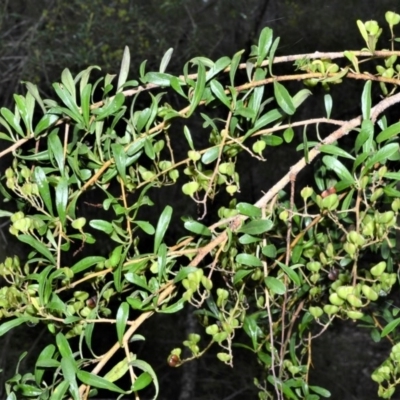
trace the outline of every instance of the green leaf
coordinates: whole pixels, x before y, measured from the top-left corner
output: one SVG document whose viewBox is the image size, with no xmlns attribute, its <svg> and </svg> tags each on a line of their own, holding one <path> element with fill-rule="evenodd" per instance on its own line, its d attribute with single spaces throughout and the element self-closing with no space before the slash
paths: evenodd
<svg viewBox="0 0 400 400">
<path fill-rule="evenodd" d="M 117 93 L 122 92 L 123 88 L 128 76 L 130 67 L 130 54 L 129 47 L 125 46 L 121 63 L 120 71 L 118 79 L 117 88 Z"/>
<path fill-rule="evenodd" d="M 176 302 L 172 304 L 167 306 L 163 305 L 161 309 L 158 310 L 158 313 L 161 313 L 172 314 L 182 310 L 184 308 L 185 304 L 185 300 L 181 298 Z"/>
<path fill-rule="evenodd" d="M 230 65 L 231 61 L 229 57 L 225 56 L 217 60 L 214 64 L 209 70 L 206 75 L 206 80 L 208 81 L 220 72 Z"/>
<path fill-rule="evenodd" d="M 332 170 L 338 175 L 340 179 L 346 182 L 351 184 L 355 182 L 354 178 L 349 171 L 337 158 L 330 156 L 324 156 L 323 158 L 323 162 L 328 168 Z"/>
<path fill-rule="evenodd" d="M 274 81 L 274 95 L 276 100 L 278 104 L 285 113 L 289 115 L 293 115 L 296 110 L 295 105 L 294 107 L 293 101 L 289 93 L 285 87 L 280 83 L 278 81 Z"/>
<path fill-rule="evenodd" d="M 381 341 L 381 337 L 378 329 L 375 328 L 370 331 L 370 334 L 372 339 L 375 343 L 379 343 Z"/>
<path fill-rule="evenodd" d="M 32 96 L 28 91 L 27 96 L 27 98 L 23 97 L 22 95 L 14 94 L 14 99 L 19 112 L 24 122 L 26 128 L 27 134 L 31 134 L 33 130 L 32 126 L 33 108 L 28 106 L 28 97 L 34 101 L 34 100 Z"/>
<path fill-rule="evenodd" d="M 244 117 L 247 119 L 253 120 L 256 117 L 257 113 L 252 109 L 242 106 L 238 106 L 235 110 L 234 115 L 237 116 L 239 115 Z"/>
<path fill-rule="evenodd" d="M 31 321 L 36 321 L 38 320 L 32 317 L 19 317 L 6 322 L 5 322 L 0 325 L 0 337 L 2 336 L 12 329 L 24 323 Z"/>
<path fill-rule="evenodd" d="M 354 68 L 357 73 L 360 73 L 358 62 L 358 59 L 353 52 L 349 51 L 344 51 L 344 55 L 348 60 L 352 62 Z"/>
<path fill-rule="evenodd" d="M 65 68 L 62 72 L 61 77 L 61 81 L 63 85 L 68 91 L 74 101 L 76 101 L 76 92 L 75 83 L 71 73 L 69 69 Z"/>
<path fill-rule="evenodd" d="M 14 214 L 13 213 L 8 211 L 2 210 L 0 210 L 0 218 L 5 217 L 10 217 Z"/>
<path fill-rule="evenodd" d="M 38 368 L 59 368 L 60 366 L 60 362 L 54 359 L 42 359 L 44 360 L 37 361 L 37 363 L 36 364 Z"/>
<path fill-rule="evenodd" d="M 80 93 L 82 97 L 83 93 L 83 92 L 85 88 L 88 84 L 91 72 L 91 71 L 95 69 L 100 70 L 100 67 L 98 66 L 89 66 L 89 67 L 79 73 L 76 77 L 75 81 L 78 82 L 80 79 Z M 96 87 L 97 85 L 98 84 L 93 85 Z"/>
<path fill-rule="evenodd" d="M 376 138 L 377 143 L 380 143 L 393 137 L 399 134 L 400 132 L 400 122 L 398 122 L 388 127 L 378 134 Z"/>
<path fill-rule="evenodd" d="M 389 143 L 380 149 L 366 162 L 365 167 L 365 174 L 374 164 L 379 163 L 384 163 L 394 154 L 399 151 L 399 144 L 397 143 Z"/>
<path fill-rule="evenodd" d="M 266 256 L 267 257 L 275 259 L 277 254 L 276 248 L 274 244 L 270 244 L 262 247 L 262 254 Z"/>
<path fill-rule="evenodd" d="M 270 75 L 273 76 L 273 74 L 272 70 L 275 53 L 279 45 L 280 39 L 278 36 L 274 41 L 268 56 L 268 63 L 269 67 Z"/>
<path fill-rule="evenodd" d="M 56 336 L 56 342 L 57 346 L 62 358 L 69 358 L 69 357 L 73 358 L 73 354 L 67 339 L 66 338 L 63 333 L 59 332 Z"/>
<path fill-rule="evenodd" d="M 55 265 L 56 263 L 53 255 L 48 248 L 44 244 L 33 237 L 29 235 L 19 235 L 18 238 L 21 242 L 28 244 L 32 247 L 38 252 L 44 256 Z"/>
<path fill-rule="evenodd" d="M 332 82 L 333 83 L 340 83 L 341 78 L 343 78 L 348 72 L 348 67 L 344 68 L 342 68 L 339 72 L 334 74 L 333 76 L 325 78 L 323 80 L 324 83 L 328 83 Z"/>
<path fill-rule="evenodd" d="M 197 267 L 187 266 L 189 267 L 185 267 L 181 268 L 176 276 L 173 281 L 175 283 L 177 283 L 181 281 L 187 277 L 189 273 L 194 272 L 198 269 Z"/>
<path fill-rule="evenodd" d="M 310 90 L 306 89 L 302 89 L 294 95 L 292 99 L 294 107 L 297 109 L 312 93 Z"/>
<path fill-rule="evenodd" d="M 165 243 L 161 243 L 158 249 L 157 254 L 158 274 L 158 281 L 162 283 L 162 279 L 164 276 L 167 280 L 166 276 L 165 271 L 167 260 L 167 247 Z"/>
<path fill-rule="evenodd" d="M 62 382 L 56 386 L 51 396 L 51 400 L 61 400 L 65 398 L 64 396 L 67 391 L 69 387 L 69 382 L 68 382 L 64 380 Z"/>
<path fill-rule="evenodd" d="M 274 293 L 279 295 L 283 295 L 286 291 L 286 288 L 284 284 L 280 280 L 276 279 L 278 278 L 270 277 L 269 276 L 265 278 L 265 283 L 268 288 Z"/>
<path fill-rule="evenodd" d="M 292 281 L 298 286 L 302 285 L 301 284 L 301 280 L 300 277 L 296 272 L 294 268 L 298 265 L 296 265 L 288 266 L 276 260 L 276 261 L 279 266 L 291 280 Z"/>
<path fill-rule="evenodd" d="M 234 276 L 234 280 L 233 280 L 235 285 L 240 282 L 248 275 L 253 273 L 253 270 L 251 269 L 241 269 L 237 271 L 236 271 Z"/>
<path fill-rule="evenodd" d="M 390 179 L 399 180 L 400 182 L 400 172 L 388 172 L 386 173 L 385 173 L 384 177 Z M 1 216 L 1 210 L 0 212 L 0 218 Z"/>
<path fill-rule="evenodd" d="M 147 72 L 145 76 L 145 81 L 152 84 L 163 87 L 169 87 L 171 83 L 171 79 L 174 77 L 171 75 L 166 73 L 156 72 Z"/>
<path fill-rule="evenodd" d="M 2 107 L 0 111 L 4 118 L 7 122 L 19 135 L 23 137 L 25 136 L 24 132 L 21 127 L 19 122 L 19 118 L 6 108 Z"/>
<path fill-rule="evenodd" d="M 119 379 L 123 377 L 129 369 L 129 365 L 128 360 L 126 357 L 125 359 L 119 362 L 113 366 L 113 368 L 104 375 L 104 379 L 110 382 L 114 382 Z"/>
<path fill-rule="evenodd" d="M 325 111 L 326 109 L 327 118 L 329 119 L 331 115 L 332 107 L 333 103 L 332 98 L 330 94 L 326 94 L 324 97 Z"/>
<path fill-rule="evenodd" d="M 143 389 L 149 385 L 153 380 L 151 376 L 148 372 L 145 372 L 140 375 L 137 378 L 134 382 L 133 386 L 132 386 L 131 390 L 135 391 L 139 391 Z"/>
<path fill-rule="evenodd" d="M 17 389 L 18 387 L 18 392 L 20 392 L 24 397 L 28 397 L 28 398 L 32 397 L 36 397 L 42 395 L 43 390 L 35 386 L 22 383 L 23 384 L 18 384 Z"/>
<path fill-rule="evenodd" d="M 66 218 L 66 211 L 68 200 L 68 179 L 62 176 L 59 180 L 55 190 L 55 196 L 56 208 L 61 222 L 63 226 L 65 226 Z"/>
<path fill-rule="evenodd" d="M 141 299 L 128 297 L 127 300 L 128 304 L 135 310 L 141 310 L 144 305 L 143 302 L 144 301 L 139 300 Z"/>
<path fill-rule="evenodd" d="M 261 66 L 262 63 L 266 57 L 271 46 L 273 38 L 273 30 L 267 27 L 266 27 L 261 31 L 258 43 L 258 52 L 257 63 L 256 61 L 257 66 Z"/>
<path fill-rule="evenodd" d="M 246 138 L 250 136 L 255 132 L 259 130 L 269 124 L 279 119 L 283 116 L 281 112 L 277 109 L 274 109 L 269 111 L 265 114 L 260 117 L 255 123 L 253 128 L 245 134 L 244 138 Z"/>
<path fill-rule="evenodd" d="M 230 84 L 233 88 L 235 85 L 234 80 L 237 69 L 240 63 L 241 57 L 244 52 L 244 50 L 240 50 L 239 52 L 235 53 L 232 59 L 229 72 L 230 82 Z"/>
<path fill-rule="evenodd" d="M 212 234 L 208 227 L 194 220 L 187 220 L 189 221 L 185 221 L 184 226 L 187 230 L 196 234 L 201 235 L 207 236 L 211 236 Z"/>
<path fill-rule="evenodd" d="M 127 183 L 126 172 L 127 155 L 126 154 L 122 145 L 118 143 L 113 143 L 111 146 L 112 151 L 117 170 L 121 178 L 125 184 Z"/>
<path fill-rule="evenodd" d="M 185 125 L 184 128 L 184 134 L 187 141 L 191 150 L 194 150 L 194 146 L 193 142 L 189 128 Z"/>
<path fill-rule="evenodd" d="M 273 135 L 264 135 L 260 138 L 269 146 L 278 146 L 282 144 L 283 143 L 283 139 L 281 137 Z"/>
<path fill-rule="evenodd" d="M 76 274 L 85 270 L 98 263 L 106 261 L 105 257 L 99 256 L 88 256 L 79 261 L 71 267 L 71 270 Z"/>
<path fill-rule="evenodd" d="M 260 314 L 254 314 L 252 315 L 246 315 L 246 316 L 243 323 L 243 328 L 246 333 L 250 338 L 252 341 L 253 349 L 256 349 L 258 345 L 258 338 L 262 336 L 262 331 L 258 325 L 257 322 L 257 318 L 258 318 Z"/>
<path fill-rule="evenodd" d="M 286 143 L 291 143 L 291 142 L 293 139 L 294 135 L 294 131 L 292 127 L 290 127 L 286 129 L 285 130 L 283 133 L 283 137 Z"/>
<path fill-rule="evenodd" d="M 93 228 L 102 231 L 107 234 L 110 235 L 113 231 L 114 230 L 113 226 L 110 222 L 103 220 L 94 220 L 96 219 L 89 221 L 89 225 Z"/>
<path fill-rule="evenodd" d="M 206 74 L 204 65 L 200 62 L 199 61 L 198 66 L 197 79 L 194 90 L 192 99 L 191 100 L 190 107 L 186 115 L 187 117 L 191 116 L 191 115 L 197 107 L 201 100 L 204 92 L 206 81 Z"/>
<path fill-rule="evenodd" d="M 371 120 L 363 120 L 362 122 L 361 129 L 358 135 L 357 136 L 354 148 L 355 148 L 355 152 L 358 153 L 362 146 L 364 154 L 365 153 L 369 153 L 372 149 L 373 140 L 374 132 L 374 126 Z"/>
<path fill-rule="evenodd" d="M 155 387 L 155 394 L 153 399 L 155 399 L 158 397 L 159 389 L 159 385 L 157 377 L 152 367 L 146 362 L 142 360 L 134 360 L 130 362 L 132 366 L 142 370 L 143 371 L 148 373 L 151 377 L 153 381 L 153 383 Z"/>
<path fill-rule="evenodd" d="M 24 82 L 26 87 L 28 91 L 38 103 L 42 110 L 43 114 L 46 114 L 46 109 L 42 99 L 40 95 L 38 90 L 37 85 L 35 85 L 30 82 Z"/>
<path fill-rule="evenodd" d="M 36 135 L 47 129 L 52 126 L 55 122 L 59 120 L 59 116 L 55 114 L 45 114 L 39 121 L 36 126 L 34 130 L 35 135 Z"/>
<path fill-rule="evenodd" d="M 156 229 L 154 243 L 154 253 L 158 253 L 158 249 L 162 242 L 164 238 L 164 236 L 166 232 L 171 219 L 172 213 L 173 210 L 171 206 L 166 206 L 163 211 L 159 219 Z"/>
<path fill-rule="evenodd" d="M 146 233 L 150 235 L 152 235 L 155 233 L 155 229 L 154 228 L 149 222 L 145 221 L 133 221 L 133 223 L 137 225 Z"/>
<path fill-rule="evenodd" d="M 125 332 L 126 326 L 127 321 L 129 316 L 129 306 L 127 302 L 122 302 L 119 307 L 117 312 L 116 319 L 116 327 L 118 340 L 121 346 L 122 346 L 122 340 Z"/>
<path fill-rule="evenodd" d="M 52 154 L 56 161 L 61 174 L 62 176 L 64 173 L 64 155 L 63 146 L 59 137 L 59 135 L 58 130 L 55 129 L 49 134 L 48 139 L 48 146 L 51 151 Z"/>
<path fill-rule="evenodd" d="M 230 109 L 231 106 L 231 102 L 229 98 L 226 94 L 223 87 L 220 82 L 216 80 L 212 80 L 210 84 L 210 87 L 213 94 L 225 105 Z"/>
<path fill-rule="evenodd" d="M 331 154 L 334 155 L 350 159 L 355 160 L 355 158 L 350 154 L 346 152 L 346 151 L 335 145 L 327 144 L 329 145 L 324 145 L 320 146 L 319 150 L 323 153 Z"/>
<path fill-rule="evenodd" d="M 219 155 L 219 147 L 215 146 L 216 147 L 209 148 L 203 155 L 201 160 L 203 164 L 207 164 L 206 165 L 211 163 L 217 159 Z"/>
<path fill-rule="evenodd" d="M 331 393 L 327 390 L 323 388 L 316 386 L 309 385 L 309 389 L 312 391 L 323 397 L 327 398 L 331 397 Z M 370 80 L 369 82 L 371 82 Z"/>
<path fill-rule="evenodd" d="M 92 386 L 96 388 L 107 390 L 123 394 L 127 393 L 113 383 L 99 376 L 98 376 L 86 371 L 78 370 L 77 375 L 78 379 L 87 385 Z"/>
<path fill-rule="evenodd" d="M 371 88 L 372 82 L 371 80 L 367 80 L 364 86 L 361 99 L 362 115 L 364 120 L 370 120 L 371 102 L 372 102 L 371 97 Z"/>
<path fill-rule="evenodd" d="M 173 53 L 173 48 L 169 48 L 165 53 L 161 61 L 159 71 L 160 73 L 164 73 L 170 61 L 171 57 Z"/>
<path fill-rule="evenodd" d="M 391 333 L 400 323 L 400 318 L 397 318 L 388 323 L 382 331 L 381 333 L 381 337 L 384 337 Z"/>
<path fill-rule="evenodd" d="M 89 130 L 90 120 L 90 105 L 92 90 L 92 86 L 91 84 L 87 84 L 83 89 L 81 96 L 81 104 L 82 114 L 84 121 L 86 129 Z"/>
<path fill-rule="evenodd" d="M 251 254 L 241 253 L 236 256 L 235 259 L 236 262 L 247 266 L 256 267 L 260 267 L 263 265 L 262 264 L 261 260 L 257 257 Z"/>
<path fill-rule="evenodd" d="M 52 280 L 49 276 L 50 272 L 56 267 L 52 266 L 47 266 L 39 275 L 38 282 L 39 286 L 38 290 L 39 298 L 39 303 L 41 307 L 46 307 L 50 297 L 51 296 L 52 288 L 51 286 Z"/>
<path fill-rule="evenodd" d="M 249 203 L 247 203 L 241 202 L 236 205 L 236 209 L 240 212 L 240 214 L 251 217 L 260 218 L 261 216 L 261 209 Z"/>
<path fill-rule="evenodd" d="M 76 364 L 72 356 L 68 357 L 64 357 L 61 360 L 61 371 L 62 369 L 64 379 L 69 383 L 69 390 L 74 400 L 80 400 L 80 397 L 77 383 L 76 378 Z"/>
<path fill-rule="evenodd" d="M 357 20 L 357 22 L 356 22 L 362 36 L 368 47 L 368 34 L 364 24 L 361 20 Z"/>
<path fill-rule="evenodd" d="M 97 116 L 96 119 L 98 121 L 104 119 L 111 115 L 115 114 L 116 112 L 120 111 L 125 101 L 125 97 L 123 93 L 122 94 L 121 92 L 116 94 L 112 100 L 108 102 L 105 106 L 91 112 Z"/>
<path fill-rule="evenodd" d="M 264 85 L 260 85 L 255 87 L 248 103 L 248 108 L 253 111 L 255 116 L 253 120 L 252 121 L 254 124 L 256 116 L 259 114 L 260 110 L 261 103 L 263 99 L 264 93 L 264 89 L 265 91 Z M 261 68 L 256 68 L 253 79 L 252 80 L 256 82 L 265 79 L 266 73 L 266 69 L 259 67 Z M 246 134 L 245 138 L 248 137 Z"/>
<path fill-rule="evenodd" d="M 60 83 L 55 83 L 52 85 L 56 92 L 58 96 L 62 101 L 65 105 L 69 111 L 68 115 L 75 121 L 79 123 L 83 123 L 84 122 L 77 105 L 76 102 L 68 91 L 67 89 L 61 87 Z"/>
<path fill-rule="evenodd" d="M 127 154 L 128 156 L 132 156 L 137 153 L 143 148 L 145 143 L 147 139 L 148 138 L 144 137 L 134 141 L 129 147 L 127 150 Z M 143 127 L 145 124 L 144 122 Z"/>
<path fill-rule="evenodd" d="M 243 233 L 245 233 L 251 235 L 255 235 L 262 234 L 268 231 L 273 228 L 273 223 L 271 220 L 267 219 L 263 219 L 261 220 L 254 220 L 249 222 L 240 228 L 238 232 Z"/>
<path fill-rule="evenodd" d="M 36 166 L 34 170 L 34 174 L 33 174 L 36 184 L 38 185 L 39 193 L 44 203 L 49 211 L 51 215 L 53 215 L 52 200 L 52 199 L 46 175 L 44 171 L 41 167 L 37 166 Z"/>
<path fill-rule="evenodd" d="M 148 140 L 145 140 L 144 145 L 145 153 L 149 159 L 154 160 L 156 155 L 153 145 L 152 141 Z"/>
</svg>

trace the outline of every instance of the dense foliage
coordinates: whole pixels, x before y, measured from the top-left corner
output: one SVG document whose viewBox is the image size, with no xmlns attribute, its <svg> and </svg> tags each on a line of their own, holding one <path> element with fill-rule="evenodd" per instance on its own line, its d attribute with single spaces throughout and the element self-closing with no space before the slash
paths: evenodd
<svg viewBox="0 0 400 400">
<path fill-rule="evenodd" d="M 15 375 L 6 384 L 8 399 L 29 397 L 38 399 L 87 398 L 104 389 L 122 394 L 137 393 L 153 383 L 155 398 L 160 390 L 154 368 L 131 351 L 130 342 L 145 339 L 139 332 L 141 325 L 156 313 L 181 313 L 187 303 L 193 304 L 204 327 L 201 334 L 193 333 L 182 339 L 182 347 L 173 349 L 166 363 L 175 368 L 203 355 L 212 346 L 220 347 L 217 357 L 223 363 L 234 366 L 234 345 L 243 347 L 262 365 L 263 376 L 255 380 L 260 399 L 316 399 L 329 396 L 329 390 L 311 385 L 308 379 L 313 339 L 328 329 L 335 318 L 361 321 L 376 341 L 385 336 L 394 344 L 389 357 L 372 375 L 381 398 L 391 398 L 398 382 L 400 360 L 397 309 L 386 297 L 398 288 L 397 268 L 399 253 L 396 237 L 400 193 L 397 187 L 400 122 L 391 123 L 390 108 L 400 101 L 397 91 L 400 68 L 393 29 L 400 21 L 400 15 L 390 12 L 385 15 L 392 38 L 390 50 L 376 50 L 382 30 L 376 21 L 356 22 L 366 47 L 360 51 L 350 51 L 274 57 L 279 41 L 268 27 L 263 29 L 247 60 L 241 64 L 243 50 L 215 61 L 199 56 L 186 63 L 179 77 L 167 72 L 173 49 L 164 53 L 158 71 L 148 71 L 143 61 L 137 79 L 129 79 L 130 53 L 125 47 L 119 76 L 110 75 L 91 81 L 94 65 L 74 76 L 65 68 L 60 81 L 53 84 L 55 99 L 43 99 L 36 85 L 26 82 L 26 95 L 14 95 L 15 109 L 0 108 L 1 140 L 10 143 L 0 156 L 13 155 L 12 164 L 5 172 L 0 189 L 5 201 L 15 201 L 19 211 L 0 210 L 1 217 L 10 219 L 10 232 L 30 249 L 25 260 L 12 256 L 0 265 L 0 274 L 5 284 L 0 290 L 1 336 L 22 324 L 46 324 L 55 341 L 42 349 L 32 373 Z M 240 193 L 241 179 L 237 162 L 247 155 L 265 163 L 264 153 L 272 146 L 292 146 L 297 126 L 303 128 L 298 162 L 253 205 Z M 333 95 L 324 95 L 325 115 L 316 119 L 298 120 L 298 110 L 316 87 L 330 88 L 350 80 L 362 81 L 361 115 L 348 120 L 332 120 Z M 155 223 L 142 217 L 145 209 L 154 205 L 151 195 L 162 197 L 168 186 L 179 186 L 188 201 L 196 202 L 198 214 L 182 217 L 181 226 L 187 231 L 174 243 L 170 243 L 171 222 L 178 206 L 172 202 L 161 209 Z M 115 341 L 104 355 L 96 356 L 92 350 L 92 335 L 104 324 L 115 324 Z M 99 201 L 88 205 L 102 209 L 101 218 L 90 218 L 82 212 L 86 194 L 94 191 Z M 308 165 L 314 165 L 314 184 L 298 188 L 297 175 Z M 293 74 L 277 75 L 277 64 L 295 62 Z M 112 251 L 105 257 L 95 244 L 105 238 L 112 243 Z M 230 197 L 213 215 L 211 200 L 223 198 Z M 119 387 L 118 380 L 125 375 L 130 376 L 130 387 Z M 299 82 L 293 95 L 282 82 Z M 248 342 L 238 343 L 238 330 L 247 334 Z M 335 127 L 326 135 L 319 134 L 321 125 Z M 80 337 L 78 350 L 70 346 L 73 337 Z M 112 365 L 116 352 L 124 354 L 123 360 Z M 347 135 L 355 138 L 344 146 L 342 138 Z M 182 348 L 190 350 L 191 355 L 185 358 Z M 115 313 L 109 302 L 118 303 Z M 204 219 L 215 219 L 206 227 Z M 376 88 L 382 97 L 375 101 Z M 202 127 L 193 122 L 201 118 Z M 315 134 L 306 131 L 315 126 Z"/>
</svg>

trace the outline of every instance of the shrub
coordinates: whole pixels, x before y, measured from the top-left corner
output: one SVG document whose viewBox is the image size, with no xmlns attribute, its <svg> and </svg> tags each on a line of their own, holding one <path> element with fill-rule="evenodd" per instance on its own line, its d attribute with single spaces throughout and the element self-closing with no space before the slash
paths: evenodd
<svg viewBox="0 0 400 400">
<path fill-rule="evenodd" d="M 0 273 L 5 283 L 0 292 L 0 317 L 8 320 L 0 325 L 0 336 L 22 324 L 46 324 L 55 341 L 42 349 L 32 373 L 17 374 L 6 385 L 8 398 L 83 398 L 94 396 L 98 388 L 122 394 L 140 391 L 152 383 L 158 396 L 158 382 L 154 368 L 131 352 L 129 341 L 144 339 L 137 333 L 142 324 L 156 313 L 181 313 L 187 302 L 196 307 L 205 329 L 182 339 L 182 347 L 172 349 L 167 363 L 175 368 L 203 355 L 213 344 L 220 349 L 216 356 L 223 363 L 234 366 L 234 344 L 246 348 L 263 367 L 264 375 L 255 381 L 260 399 L 329 397 L 328 390 L 308 384 L 312 340 L 329 328 L 335 318 L 362 321 L 376 340 L 386 336 L 394 345 L 388 358 L 371 376 L 379 385 L 379 397 L 390 398 L 398 381 L 399 343 L 397 310 L 390 301 L 381 301 L 392 291 L 398 290 L 396 268 L 398 261 L 397 220 L 400 204 L 396 163 L 399 159 L 400 122 L 390 123 L 389 109 L 400 101 L 397 56 L 393 27 L 400 22 L 400 15 L 390 12 L 385 15 L 392 35 L 392 50 L 375 49 L 382 30 L 375 21 L 356 22 L 367 47 L 363 50 L 274 57 L 279 43 L 269 28 L 264 28 L 248 59 L 242 64 L 243 51 L 214 61 L 199 56 L 184 64 L 182 76 L 166 73 L 172 50 L 165 52 L 158 71 L 148 71 L 142 62 L 137 80 L 128 80 L 130 60 L 129 49 L 125 49 L 118 79 L 110 74 L 90 84 L 91 66 L 74 77 L 67 68 L 62 72 L 61 81 L 53 84 L 56 99 L 43 99 L 36 85 L 26 83 L 26 96 L 14 95 L 15 110 L 1 108 L 1 140 L 11 143 L 0 155 L 12 154 L 12 165 L 5 171 L 1 191 L 6 201 L 16 200 L 17 212 L 0 211 L 0 217 L 10 218 L 10 233 L 30 249 L 25 259 L 10 256 L 0 266 Z M 263 162 L 269 147 L 292 147 L 296 128 L 303 127 L 302 141 L 297 147 L 300 160 L 253 204 L 240 191 L 241 180 L 238 165 L 247 155 Z M 299 108 L 319 85 L 326 90 L 350 80 L 365 81 L 361 96 L 361 115 L 348 120 L 331 119 L 334 96 L 324 94 L 325 115 L 318 118 L 298 120 Z M 185 230 L 174 244 L 169 243 L 173 214 L 180 213 L 173 201 L 165 205 L 154 223 L 142 217 L 143 209 L 153 205 L 151 196 L 162 196 L 167 186 L 177 185 L 188 200 L 196 204 L 200 213 L 172 222 Z M 115 343 L 99 358 L 92 352 L 92 333 L 104 324 L 115 324 Z M 89 205 L 103 208 L 99 218 L 91 218 L 82 211 L 85 194 L 93 190 L 101 201 Z M 298 188 L 297 176 L 312 163 L 315 184 Z M 294 62 L 295 73 L 276 75 L 277 64 Z M 121 387 L 115 382 L 125 374 L 131 378 L 131 387 Z M 113 247 L 105 257 L 100 245 L 105 236 Z M 225 192 L 229 198 L 214 214 L 210 200 L 224 201 Z M 69 342 L 72 337 L 80 337 L 81 348 L 76 352 Z M 248 343 L 237 343 L 238 330 L 248 335 Z M 320 135 L 318 126 L 335 126 L 326 136 Z M 120 350 L 125 358 L 114 365 L 110 359 Z M 302 82 L 310 88 L 299 88 L 299 82 L 287 89 L 287 81 Z M 373 85 L 382 91 L 382 99 L 375 100 Z M 316 133 L 311 139 L 306 127 L 316 126 Z M 346 136 L 353 138 L 350 145 L 342 140 Z M 188 349 L 192 355 L 185 357 L 182 348 Z M 202 127 L 193 127 L 201 117 Z M 119 304 L 113 311 L 109 301 Z M 182 155 L 183 140 L 188 147 Z"/>
</svg>

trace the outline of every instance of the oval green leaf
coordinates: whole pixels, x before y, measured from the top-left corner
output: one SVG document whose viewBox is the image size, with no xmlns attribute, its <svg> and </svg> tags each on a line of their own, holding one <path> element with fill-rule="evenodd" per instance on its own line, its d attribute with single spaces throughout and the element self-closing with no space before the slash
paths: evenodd
<svg viewBox="0 0 400 400">
<path fill-rule="evenodd" d="M 289 93 L 285 87 L 280 83 L 278 81 L 274 81 L 274 95 L 276 100 L 278 104 L 285 113 L 289 115 L 293 115 L 296 110 L 295 105 L 294 107 L 293 101 Z"/>
<path fill-rule="evenodd" d="M 265 279 L 265 283 L 269 290 L 270 290 L 274 293 L 279 295 L 283 295 L 286 291 L 286 289 L 285 285 L 281 281 L 276 278 L 272 277 L 266 277 Z"/>
<path fill-rule="evenodd" d="M 103 220 L 91 220 L 89 223 L 90 226 L 95 229 L 102 231 L 107 234 L 110 235 L 113 231 L 113 227 L 111 223 L 107 221 Z"/>
<path fill-rule="evenodd" d="M 211 236 L 212 234 L 208 227 L 198 222 L 193 220 L 188 220 L 190 221 L 185 221 L 184 226 L 187 230 L 196 234 L 201 235 L 207 236 Z"/>
<path fill-rule="evenodd" d="M 74 273 L 75 274 L 83 271 L 100 262 L 104 262 L 106 260 L 105 257 L 99 256 L 88 256 L 79 261 L 71 267 L 71 269 Z"/>
<path fill-rule="evenodd" d="M 324 156 L 323 159 L 324 164 L 330 169 L 334 171 L 339 177 L 342 180 L 346 182 L 351 184 L 355 182 L 354 178 L 346 167 L 337 158 L 330 156 Z"/>
<path fill-rule="evenodd" d="M 85 384 L 93 387 L 123 394 L 127 393 L 113 383 L 99 376 L 98 376 L 86 371 L 78 370 L 77 375 L 78 379 L 82 381 Z"/>
<path fill-rule="evenodd" d="M 127 302 L 122 302 L 119 307 L 117 312 L 116 319 L 116 327 L 118 340 L 121 346 L 122 346 L 122 342 L 123 336 L 124 335 L 129 314 L 129 306 Z"/>
<path fill-rule="evenodd" d="M 209 164 L 216 160 L 218 158 L 219 152 L 219 147 L 213 147 L 209 149 L 203 154 L 203 155 L 201 160 L 203 164 Z"/>
<path fill-rule="evenodd" d="M 173 210 L 171 206 L 166 206 L 163 211 L 159 219 L 156 229 L 154 243 L 154 253 L 157 253 L 160 245 L 164 238 L 164 236 L 169 225 L 171 219 L 172 213 Z"/>
<path fill-rule="evenodd" d="M 252 267 L 260 267 L 263 265 L 262 264 L 261 260 L 257 257 L 251 254 L 241 253 L 242 254 L 238 254 L 235 258 L 235 261 L 240 264 Z"/>
<path fill-rule="evenodd" d="M 241 233 L 245 233 L 251 235 L 256 235 L 264 233 L 268 231 L 273 228 L 273 223 L 271 220 L 267 219 L 263 219 L 261 220 L 254 220 L 249 222 L 240 228 L 239 231 Z"/>
</svg>

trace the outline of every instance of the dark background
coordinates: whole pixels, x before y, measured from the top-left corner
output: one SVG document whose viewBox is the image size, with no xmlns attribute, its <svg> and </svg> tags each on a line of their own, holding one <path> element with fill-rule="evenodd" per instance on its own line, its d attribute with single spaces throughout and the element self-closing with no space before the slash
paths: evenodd
<svg viewBox="0 0 400 400">
<path fill-rule="evenodd" d="M 51 83 L 58 80 L 63 69 L 68 67 L 74 75 L 89 65 L 99 65 L 104 73 L 118 73 L 124 45 L 128 45 L 131 53 L 132 72 L 130 78 L 134 79 L 141 62 L 147 58 L 147 69 L 157 69 L 163 54 L 171 46 L 175 52 L 167 71 L 180 74 L 184 63 L 192 57 L 202 55 L 214 60 L 225 55 L 231 56 L 240 49 L 250 50 L 250 45 L 257 42 L 258 34 L 264 26 L 270 26 L 281 39 L 277 55 L 332 51 L 360 50 L 364 45 L 355 21 L 376 19 L 385 30 L 377 47 L 389 49 L 388 30 L 384 17 L 386 11 L 400 12 L 400 4 L 394 0 L 367 1 L 359 0 L 337 0 L 326 2 L 319 0 L 298 1 L 280 0 L 262 1 L 200 0 L 119 0 L 114 1 L 3 0 L 0 4 L 0 106 L 13 107 L 12 93 L 23 92 L 23 80 L 38 84 L 43 96 L 52 97 Z M 231 369 L 216 361 L 212 351 L 200 360 L 189 365 L 190 375 L 196 382 L 195 391 L 188 398 L 183 390 L 182 375 L 183 368 L 175 370 L 167 366 L 166 359 L 171 349 L 179 346 L 189 332 L 199 329 L 191 316 L 191 309 L 181 315 L 172 317 L 158 316 L 145 323 L 140 333 L 147 337 L 147 344 L 138 344 L 131 350 L 153 365 L 159 377 L 161 388 L 160 399 L 256 399 L 258 394 L 252 383 L 253 377 L 263 375 L 249 353 L 238 351 L 235 355 L 235 368 Z M 330 389 L 333 399 L 353 400 L 376 399 L 377 385 L 371 381 L 370 374 L 387 356 L 390 347 L 383 343 L 374 344 L 368 333 L 347 320 L 346 324 L 337 324 L 323 336 L 314 341 L 311 383 Z M 0 366 L 4 371 L 0 378 L 0 398 L 5 398 L 2 389 L 5 378 L 13 374 L 19 354 L 25 349 L 30 351 L 22 364 L 22 369 L 31 366 L 35 359 L 35 350 L 40 350 L 49 338 L 46 328 L 21 327 L 0 339 Z M 254 201 L 284 173 L 298 155 L 293 147 L 267 154 L 268 166 L 261 169 L 250 162 L 241 165 L 248 175 L 242 182 L 242 193 L 248 203 Z M 359 115 L 359 101 L 362 85 L 350 84 L 346 90 L 331 90 L 334 101 L 333 116 L 343 118 Z M 7 234 L 7 226 L 0 219 L 0 262 L 8 255 L 18 254 L 23 260 L 25 250 Z M 322 97 L 324 92 L 316 90 L 313 97 L 306 102 L 297 118 L 301 119 L 323 115 Z M 95 340 L 99 351 L 108 347 L 115 328 L 105 328 Z M 187 214 L 195 213 L 195 207 L 173 191 L 167 197 L 176 199 L 175 204 Z M 0 160 L 0 176 L 10 161 L 8 157 Z M 13 207 L 0 199 L 0 209 Z M 164 201 L 160 200 L 155 209 L 162 209 Z M 7 145 L 0 142 L 0 151 Z"/>
</svg>

